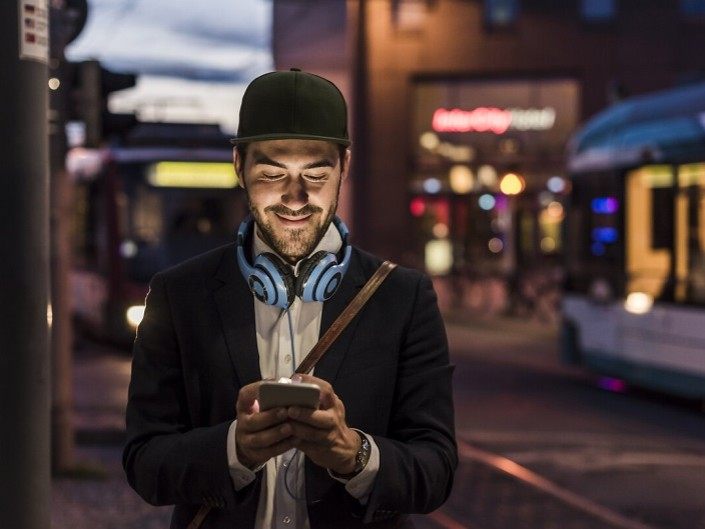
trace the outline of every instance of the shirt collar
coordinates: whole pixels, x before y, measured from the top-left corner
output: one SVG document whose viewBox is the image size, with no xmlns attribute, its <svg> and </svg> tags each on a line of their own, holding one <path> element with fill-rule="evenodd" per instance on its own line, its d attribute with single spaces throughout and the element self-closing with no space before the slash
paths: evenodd
<svg viewBox="0 0 705 529">
<path fill-rule="evenodd" d="M 324 251 L 336 254 L 340 252 L 343 242 L 340 233 L 332 221 L 327 230 L 317 245 L 313 250 L 306 258 L 307 258 L 319 251 Z M 254 229 L 253 246 L 252 250 L 253 256 L 253 260 L 259 255 L 266 252 L 273 253 L 281 258 L 278 253 L 274 250 L 265 242 L 259 236 L 256 223 Z M 293 267 L 294 275 L 297 276 L 299 266 L 304 259 L 299 260 Z"/>
</svg>

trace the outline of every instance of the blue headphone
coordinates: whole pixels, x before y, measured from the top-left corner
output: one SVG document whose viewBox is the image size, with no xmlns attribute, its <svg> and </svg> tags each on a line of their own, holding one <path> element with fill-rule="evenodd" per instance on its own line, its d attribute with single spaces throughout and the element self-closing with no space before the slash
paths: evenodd
<svg viewBox="0 0 705 529">
<path fill-rule="evenodd" d="M 270 252 L 259 254 L 252 265 L 246 259 L 244 246 L 248 235 L 253 227 L 254 221 L 250 215 L 239 226 L 237 234 L 236 254 L 239 267 L 254 296 L 263 303 L 286 309 L 292 304 L 296 295 L 306 302 L 314 301 L 324 302 L 334 295 L 349 265 L 352 247 L 347 242 L 349 231 L 343 222 L 336 215 L 332 221 L 339 232 L 343 241 L 343 259 L 339 264 L 335 254 L 322 250 L 315 253 L 300 263 L 298 277 L 294 276 L 289 266 L 278 256 Z"/>
</svg>

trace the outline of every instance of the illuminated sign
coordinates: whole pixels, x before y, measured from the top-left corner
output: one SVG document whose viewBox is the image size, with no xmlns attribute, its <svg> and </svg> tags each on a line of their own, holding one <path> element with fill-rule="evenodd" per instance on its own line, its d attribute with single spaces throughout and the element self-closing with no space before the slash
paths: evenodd
<svg viewBox="0 0 705 529">
<path fill-rule="evenodd" d="M 522 131 L 535 130 L 549 130 L 554 126 L 556 119 L 556 110 L 550 107 L 525 109 L 515 108 L 502 109 L 493 107 L 480 107 L 472 110 L 438 108 L 433 114 L 432 125 L 433 130 L 437 132 L 490 132 L 500 135 L 511 129 Z"/>
<path fill-rule="evenodd" d="M 152 186 L 159 187 L 192 188 L 232 188 L 236 186 L 238 181 L 232 163 L 164 161 L 151 165 L 147 174 L 147 180 Z"/>
<path fill-rule="evenodd" d="M 607 215 L 616 213 L 619 208 L 619 202 L 617 198 L 613 197 L 599 197 L 592 200 L 591 204 L 591 208 L 594 213 Z"/>
<path fill-rule="evenodd" d="M 602 243 L 609 244 L 617 242 L 618 238 L 618 232 L 616 228 L 612 227 L 601 227 L 592 229 L 592 237 L 594 241 Z"/>
</svg>

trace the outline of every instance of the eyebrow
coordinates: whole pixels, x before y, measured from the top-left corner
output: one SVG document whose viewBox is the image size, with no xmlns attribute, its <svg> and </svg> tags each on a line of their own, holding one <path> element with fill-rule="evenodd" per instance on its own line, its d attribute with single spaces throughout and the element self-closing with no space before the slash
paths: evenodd
<svg viewBox="0 0 705 529">
<path fill-rule="evenodd" d="M 278 167 L 283 169 L 287 169 L 286 165 L 280 162 L 274 160 L 263 154 L 259 153 L 254 156 L 254 165 L 258 165 L 260 164 L 273 166 Z M 324 158 L 305 165 L 303 168 L 304 170 L 325 167 L 335 168 L 335 164 L 328 158 Z"/>
</svg>

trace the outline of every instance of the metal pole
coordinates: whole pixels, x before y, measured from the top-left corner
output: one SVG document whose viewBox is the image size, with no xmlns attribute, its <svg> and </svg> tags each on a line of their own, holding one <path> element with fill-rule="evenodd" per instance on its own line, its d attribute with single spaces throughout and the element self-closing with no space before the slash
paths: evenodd
<svg viewBox="0 0 705 529">
<path fill-rule="evenodd" d="M 370 179 L 370 155 L 368 110 L 368 92 L 369 88 L 368 69 L 368 49 L 367 4 L 366 0 L 358 0 L 355 33 L 355 45 L 353 72 L 353 142 L 352 147 L 354 162 L 351 167 L 353 184 L 353 224 L 356 243 L 364 246 L 368 245 L 369 237 L 368 205 L 369 197 L 369 189 L 367 183 Z"/>
<path fill-rule="evenodd" d="M 70 86 L 66 73 L 64 51 L 68 30 L 64 21 L 66 10 L 62 2 L 53 0 L 51 14 L 51 49 L 53 88 L 49 99 L 50 113 L 49 135 L 50 187 L 50 273 L 52 317 L 51 339 L 52 385 L 52 469 L 55 475 L 71 471 L 74 466 L 75 439 L 71 413 L 73 405 L 72 380 L 72 358 L 73 332 L 72 325 L 69 275 L 70 269 L 70 233 L 72 184 L 65 168 L 67 148 L 65 125 Z"/>
<path fill-rule="evenodd" d="M 0 427 L 0 526 L 15 529 L 45 529 L 50 526 L 50 382 L 48 344 L 48 153 L 47 130 L 47 72 L 46 57 L 48 9 L 46 0 L 14 0 L 0 3 L 0 63 L 3 69 L 3 81 L 0 85 L 0 129 L 3 139 L 0 143 L 1 174 L 0 179 L 0 238 L 3 254 L 0 260 Z"/>
</svg>

